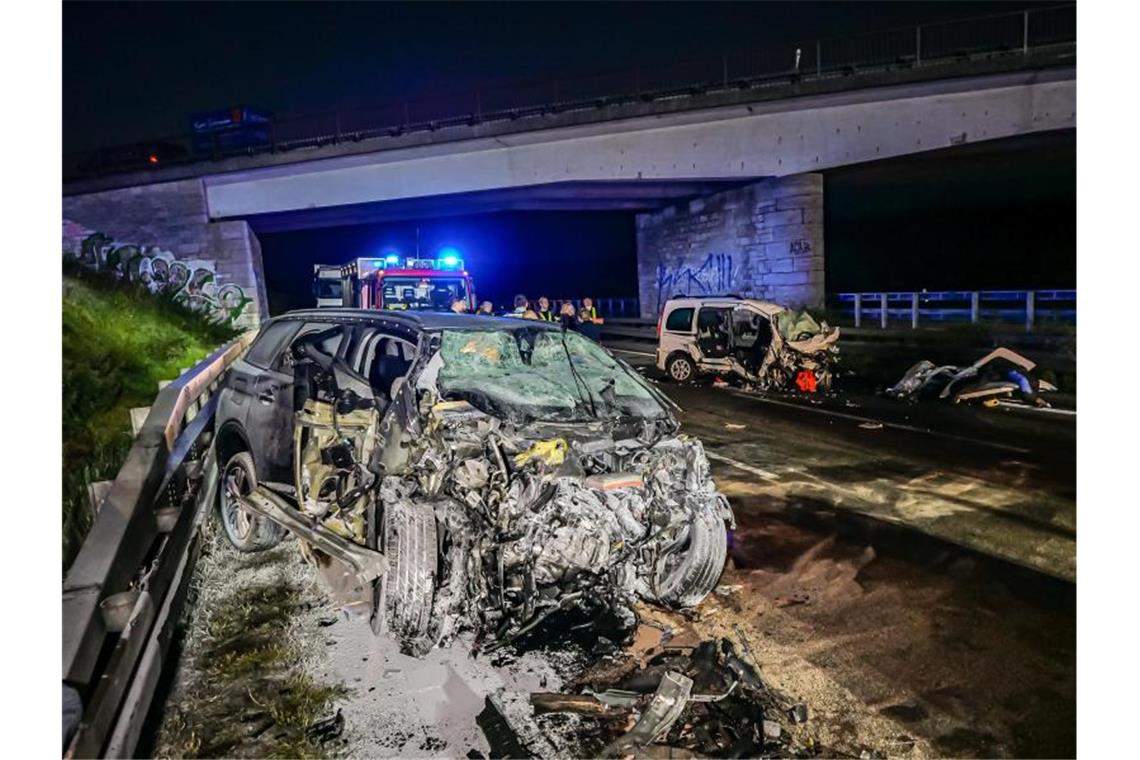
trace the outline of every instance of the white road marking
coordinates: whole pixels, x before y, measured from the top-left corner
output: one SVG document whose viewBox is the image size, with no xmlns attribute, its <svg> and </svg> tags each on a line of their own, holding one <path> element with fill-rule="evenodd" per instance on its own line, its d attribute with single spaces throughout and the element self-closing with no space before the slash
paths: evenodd
<svg viewBox="0 0 1140 760">
<path fill-rule="evenodd" d="M 881 423 L 884 427 L 970 443 L 974 445 L 997 449 L 1022 454 L 1028 454 L 1032 450 L 1005 444 L 936 431 L 921 427 L 883 421 L 872 418 L 856 415 L 794 403 L 775 400 L 736 390 L 728 390 L 732 395 L 758 402 L 821 414 L 862 423 L 868 422 Z"/>
<path fill-rule="evenodd" d="M 774 473 L 727 457 L 706 449 L 706 455 L 709 459 L 722 462 L 770 481 L 779 481 L 780 477 Z"/>
</svg>

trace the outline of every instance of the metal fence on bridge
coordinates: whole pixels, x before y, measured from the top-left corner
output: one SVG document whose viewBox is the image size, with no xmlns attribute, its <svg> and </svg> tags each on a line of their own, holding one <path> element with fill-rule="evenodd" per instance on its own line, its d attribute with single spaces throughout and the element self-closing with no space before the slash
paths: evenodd
<svg viewBox="0 0 1140 760">
<path fill-rule="evenodd" d="M 267 142 L 228 148 L 214 137 L 211 151 L 203 153 L 186 134 L 64 156 L 64 177 L 73 179 L 237 156 L 277 152 L 459 126 L 595 109 L 613 105 L 669 100 L 718 92 L 760 88 L 901 69 L 917 69 L 980 59 L 1004 58 L 1014 61 L 1031 55 L 1076 52 L 1076 4 L 897 28 L 854 36 L 801 40 L 700 58 L 597 72 L 590 74 L 491 84 L 471 90 L 394 99 L 365 106 L 274 119 Z"/>
<path fill-rule="evenodd" d="M 876 323 L 881 327 L 908 325 L 915 330 L 921 326 L 960 323 L 991 323 L 1023 325 L 1028 332 L 1044 325 L 1076 325 L 1076 290 L 1057 289 L 1024 291 L 1007 290 L 995 291 L 880 292 L 838 293 L 832 299 L 841 315 L 849 318 L 856 328 L 868 323 Z"/>
</svg>

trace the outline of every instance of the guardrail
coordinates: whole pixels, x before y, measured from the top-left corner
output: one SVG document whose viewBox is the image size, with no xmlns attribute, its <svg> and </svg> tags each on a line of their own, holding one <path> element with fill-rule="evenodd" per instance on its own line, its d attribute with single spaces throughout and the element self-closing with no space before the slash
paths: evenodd
<svg viewBox="0 0 1140 760">
<path fill-rule="evenodd" d="M 226 344 L 159 392 L 63 583 L 63 687 L 73 689 L 83 704 L 82 716 L 67 749 L 67 757 L 132 757 L 160 676 L 197 553 L 198 530 L 218 481 L 212 443 L 216 396 L 229 366 L 245 351 L 253 337 L 252 331 Z"/>
<path fill-rule="evenodd" d="M 880 292 L 838 293 L 833 298 L 841 313 L 851 318 L 854 327 L 862 327 L 865 321 L 877 322 L 880 327 L 908 325 L 915 330 L 922 324 L 985 323 L 1020 324 L 1029 332 L 1043 325 L 1074 325 L 1076 321 L 1076 290 L 995 291 Z"/>
<path fill-rule="evenodd" d="M 294 116 L 273 120 L 268 141 L 228 146 L 217 134 L 208 153 L 196 152 L 191 135 L 183 134 L 64 156 L 64 177 L 72 179 L 231 157 L 269 153 L 476 124 L 712 93 L 850 76 L 894 69 L 916 69 L 984 58 L 1007 58 L 1014 61 L 1031 55 L 1076 51 L 1076 5 L 1072 4 L 883 30 L 854 36 L 799 40 L 688 60 L 637 66 L 568 77 L 492 84 L 471 90 L 392 100 L 365 107 Z"/>
<path fill-rule="evenodd" d="M 607 320 L 611 318 L 638 318 L 640 313 L 639 299 L 635 297 L 623 297 L 619 298 L 593 298 L 594 305 L 600 315 Z M 581 307 L 582 298 L 565 298 L 563 299 L 551 299 L 551 308 L 556 314 L 564 303 L 571 303 L 576 309 Z"/>
</svg>

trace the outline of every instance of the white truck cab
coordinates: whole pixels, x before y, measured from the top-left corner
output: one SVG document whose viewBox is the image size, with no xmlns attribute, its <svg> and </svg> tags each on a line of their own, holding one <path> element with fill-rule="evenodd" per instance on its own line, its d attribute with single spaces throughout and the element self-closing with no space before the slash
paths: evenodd
<svg viewBox="0 0 1140 760">
<path fill-rule="evenodd" d="M 658 325 L 657 367 L 675 382 L 686 382 L 703 373 L 734 374 L 764 387 L 789 388 L 793 382 L 802 390 L 830 387 L 832 363 L 840 330 L 817 322 L 804 311 L 795 311 L 771 302 L 734 296 L 673 297 L 664 304 Z"/>
</svg>

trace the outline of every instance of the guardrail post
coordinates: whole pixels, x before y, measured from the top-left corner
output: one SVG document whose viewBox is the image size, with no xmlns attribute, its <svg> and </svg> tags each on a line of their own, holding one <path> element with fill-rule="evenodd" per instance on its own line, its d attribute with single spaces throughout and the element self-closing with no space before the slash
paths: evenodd
<svg viewBox="0 0 1140 760">
<path fill-rule="evenodd" d="M 856 293 L 854 296 L 854 324 L 856 328 L 861 327 L 861 321 L 862 299 L 861 293 Z"/>
<path fill-rule="evenodd" d="M 917 329 L 919 317 L 919 294 L 915 292 L 911 294 L 911 329 Z"/>
<path fill-rule="evenodd" d="M 1023 55 L 1028 55 L 1029 15 L 1029 11 L 1023 11 L 1023 46 L 1022 51 Z"/>
<path fill-rule="evenodd" d="M 886 292 L 880 294 L 880 326 L 885 329 L 887 326 L 888 317 L 887 310 L 888 298 Z"/>
<path fill-rule="evenodd" d="M 976 324 L 979 322 L 980 314 L 980 296 L 979 292 L 975 291 L 971 293 L 970 320 L 972 324 Z"/>
<path fill-rule="evenodd" d="M 1025 326 L 1026 332 L 1032 332 L 1035 320 L 1035 291 L 1027 291 L 1026 296 L 1026 315 Z"/>
<path fill-rule="evenodd" d="M 817 77 L 821 76 L 822 69 L 821 62 L 821 42 L 818 38 L 815 42 L 816 64 L 816 69 Z"/>
<path fill-rule="evenodd" d="M 921 26 L 916 26 L 915 31 L 916 60 L 916 66 L 921 64 Z"/>
</svg>

